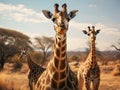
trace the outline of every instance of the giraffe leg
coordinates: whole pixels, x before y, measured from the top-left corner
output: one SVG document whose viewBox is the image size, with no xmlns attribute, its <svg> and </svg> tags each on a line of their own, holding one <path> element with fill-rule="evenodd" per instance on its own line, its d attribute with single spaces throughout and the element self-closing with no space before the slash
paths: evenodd
<svg viewBox="0 0 120 90">
<path fill-rule="evenodd" d="M 82 90 L 84 82 L 84 79 L 81 77 L 79 77 L 79 90 Z"/>
<path fill-rule="evenodd" d="M 34 78 L 29 78 L 29 86 L 30 90 L 34 90 L 35 85 Z"/>
<path fill-rule="evenodd" d="M 33 90 L 33 85 L 31 80 L 29 80 L 29 84 L 30 90 Z"/>
<path fill-rule="evenodd" d="M 89 79 L 85 79 L 85 86 L 86 90 L 91 90 L 90 87 L 90 80 Z"/>
<path fill-rule="evenodd" d="M 92 86 L 93 90 L 98 90 L 100 82 L 100 78 L 96 78 L 98 79 L 94 79 L 92 83 Z"/>
</svg>

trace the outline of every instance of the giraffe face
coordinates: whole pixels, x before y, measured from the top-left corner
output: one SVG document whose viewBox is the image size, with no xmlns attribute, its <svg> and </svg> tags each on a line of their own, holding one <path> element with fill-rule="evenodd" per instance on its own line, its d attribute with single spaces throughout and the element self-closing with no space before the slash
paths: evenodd
<svg viewBox="0 0 120 90">
<path fill-rule="evenodd" d="M 54 14 L 53 14 L 49 11 L 48 10 L 44 10 L 42 11 L 43 13 L 47 18 L 52 20 L 54 24 L 54 30 L 55 30 L 57 34 L 62 35 L 63 35 L 67 32 L 69 24 L 69 21 L 76 16 L 76 12 L 78 12 L 78 10 L 75 10 L 71 11 L 68 15 L 67 10 L 67 5 L 65 4 L 62 5 L 62 9 L 61 12 L 58 8 L 59 6 L 60 5 L 56 4 L 54 6 Z"/>
<path fill-rule="evenodd" d="M 94 29 L 91 29 L 88 31 L 89 35 L 91 41 L 95 41 L 96 39 L 96 37 Z"/>
<path fill-rule="evenodd" d="M 92 30 L 88 25 L 88 31 L 84 30 L 83 29 L 83 33 L 88 35 L 90 37 L 90 41 L 95 41 L 96 40 L 96 36 L 100 31 L 101 30 L 96 30 L 96 32 L 94 26 L 92 26 Z"/>
<path fill-rule="evenodd" d="M 68 29 L 69 21 L 69 20 L 68 16 L 65 16 L 63 12 L 59 11 L 61 12 L 59 12 L 54 15 L 53 14 L 52 20 L 54 24 L 54 30 L 55 30 L 57 34 L 61 34 L 62 35 L 63 34 L 64 35 Z"/>
<path fill-rule="evenodd" d="M 25 56 L 27 55 L 27 50 L 23 49 L 21 52 L 20 57 L 19 55 L 19 59 L 21 59 Z"/>
</svg>

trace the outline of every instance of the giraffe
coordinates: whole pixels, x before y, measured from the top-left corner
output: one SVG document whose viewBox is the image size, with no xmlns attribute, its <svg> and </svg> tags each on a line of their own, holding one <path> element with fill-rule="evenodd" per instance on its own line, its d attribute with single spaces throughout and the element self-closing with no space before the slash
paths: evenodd
<svg viewBox="0 0 120 90">
<path fill-rule="evenodd" d="M 79 90 L 82 90 L 83 86 L 83 84 L 85 84 L 86 90 L 90 90 L 90 85 L 92 81 L 92 90 L 98 90 L 100 82 L 100 69 L 97 63 L 96 59 L 95 48 L 95 44 L 96 36 L 100 31 L 101 30 L 96 30 L 95 32 L 95 28 L 96 27 L 92 26 L 92 30 L 88 25 L 88 31 L 84 30 L 83 29 L 83 33 L 88 35 L 90 38 L 90 51 L 86 60 L 83 64 L 79 66 L 79 67 L 77 75 L 79 84 Z"/>
<path fill-rule="evenodd" d="M 25 57 L 26 55 L 29 69 L 28 75 L 29 83 L 30 90 L 34 90 L 34 86 L 36 83 L 39 77 L 46 69 L 43 67 L 39 65 L 32 60 L 30 52 L 27 51 L 27 49 L 23 49 L 21 52 L 20 57 L 19 55 L 19 59 L 23 58 L 24 55 Z"/>
<path fill-rule="evenodd" d="M 76 12 L 78 12 L 78 10 L 75 10 L 71 11 L 68 15 L 67 10 L 67 5 L 65 4 L 62 5 L 62 9 L 61 12 L 58 8 L 59 6 L 58 4 L 54 4 L 54 13 L 53 15 L 50 11 L 46 10 L 43 10 L 43 13 L 47 18 L 52 20 L 54 24 L 54 29 L 56 33 L 55 36 L 54 43 L 53 54 L 50 60 L 50 61 L 47 66 L 46 71 L 44 71 L 38 80 L 35 86 L 35 90 L 78 90 L 78 86 L 77 75 L 75 77 L 75 75 L 71 70 L 68 63 L 67 59 L 67 55 L 66 50 L 67 50 L 66 39 L 67 41 L 66 37 L 66 33 L 68 29 L 68 24 L 70 20 L 76 16 Z"/>
</svg>

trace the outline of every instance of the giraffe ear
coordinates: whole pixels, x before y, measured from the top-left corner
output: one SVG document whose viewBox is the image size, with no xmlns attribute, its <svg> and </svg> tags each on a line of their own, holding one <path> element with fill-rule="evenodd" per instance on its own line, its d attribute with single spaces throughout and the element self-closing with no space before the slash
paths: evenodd
<svg viewBox="0 0 120 90">
<path fill-rule="evenodd" d="M 96 30 L 95 33 L 96 36 L 100 31 L 101 30 Z"/>
<path fill-rule="evenodd" d="M 69 19 L 71 19 L 75 17 L 77 12 L 79 11 L 77 10 L 73 10 L 69 12 L 71 13 L 68 14 Z"/>
<path fill-rule="evenodd" d="M 46 18 L 51 19 L 52 15 L 53 15 L 50 11 L 46 10 L 42 10 L 43 13 L 45 17 L 48 17 Z"/>
</svg>

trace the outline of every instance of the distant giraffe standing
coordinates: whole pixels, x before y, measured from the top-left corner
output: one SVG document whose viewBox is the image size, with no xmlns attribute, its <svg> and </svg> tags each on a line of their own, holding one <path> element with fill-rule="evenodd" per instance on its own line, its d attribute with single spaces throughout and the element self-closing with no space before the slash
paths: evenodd
<svg viewBox="0 0 120 90">
<path fill-rule="evenodd" d="M 66 33 L 68 29 L 68 24 L 69 20 L 75 17 L 76 13 L 79 10 L 75 10 L 71 11 L 68 15 L 67 13 L 66 4 L 63 4 L 62 7 L 62 11 L 59 11 L 58 9 L 59 5 L 57 4 L 55 4 L 54 7 L 54 13 L 53 15 L 50 11 L 46 10 L 43 10 L 43 13 L 47 18 L 52 19 L 52 20 L 54 24 L 54 29 L 56 32 L 54 43 L 54 49 L 52 57 L 49 63 L 48 64 L 48 65 L 45 72 L 43 72 L 36 84 L 35 86 L 35 90 L 78 90 L 78 85 L 77 76 L 75 76 L 75 75 L 71 70 L 68 63 L 67 59 L 66 48 L 67 50 L 66 39 Z"/>
<path fill-rule="evenodd" d="M 82 90 L 83 84 L 85 84 L 86 90 L 91 90 L 90 87 L 91 81 L 92 83 L 92 90 L 98 90 L 100 82 L 100 69 L 98 65 L 96 59 L 96 57 L 95 50 L 96 52 L 95 48 L 95 44 L 96 36 L 99 32 L 101 30 L 96 30 L 96 32 L 94 27 L 93 25 L 91 30 L 90 27 L 88 27 L 88 31 L 84 30 L 83 29 L 84 34 L 87 34 L 90 38 L 90 51 L 86 60 L 83 65 L 80 65 L 78 71 L 78 76 L 77 74 L 80 89 L 78 90 Z"/>
<path fill-rule="evenodd" d="M 19 55 L 19 59 L 23 58 L 23 56 L 26 56 L 27 58 L 28 65 L 30 70 L 29 71 L 28 75 L 29 83 L 30 90 L 34 90 L 34 85 L 35 85 L 37 81 L 40 76 L 46 69 L 39 65 L 34 62 L 33 61 L 31 58 L 30 52 L 27 51 L 29 50 L 23 49 L 21 52 L 20 57 Z"/>
</svg>

